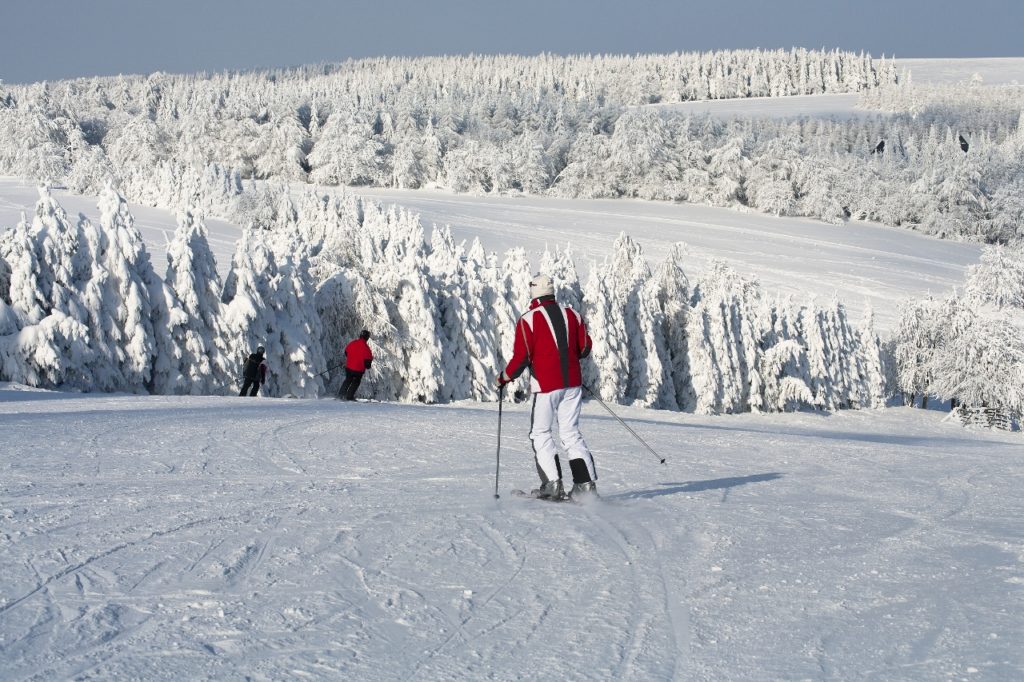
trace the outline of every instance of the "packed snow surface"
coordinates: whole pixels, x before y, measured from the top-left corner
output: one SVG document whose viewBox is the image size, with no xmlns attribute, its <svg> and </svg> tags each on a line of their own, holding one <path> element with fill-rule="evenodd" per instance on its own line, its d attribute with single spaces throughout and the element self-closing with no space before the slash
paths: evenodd
<svg viewBox="0 0 1024 682">
<path fill-rule="evenodd" d="M 1021 679 L 1024 675 L 1024 501 L 1024 452 L 1018 434 L 967 431 L 932 411 L 900 409 L 823 414 L 707 417 L 620 408 L 622 416 L 669 462 L 663 467 L 595 403 L 585 405 L 582 426 L 597 459 L 603 501 L 588 505 L 554 504 L 512 497 L 508 490 L 535 485 L 526 405 L 505 405 L 499 501 L 494 499 L 496 405 L 433 406 L 271 399 L 85 396 L 24 390 L 8 385 L 0 391 L 0 663 L 4 680 L 83 679 L 279 679 L 303 677 L 362 680 L 540 679 L 711 680 L 842 679 Z"/>
</svg>

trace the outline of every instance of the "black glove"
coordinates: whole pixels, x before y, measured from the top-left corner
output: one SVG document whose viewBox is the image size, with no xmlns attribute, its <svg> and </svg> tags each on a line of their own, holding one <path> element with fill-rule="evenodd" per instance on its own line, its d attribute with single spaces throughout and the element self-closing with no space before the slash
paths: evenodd
<svg viewBox="0 0 1024 682">
<path fill-rule="evenodd" d="M 368 359 L 364 361 L 365 370 L 369 370 L 371 366 L 372 360 L 373 359 Z"/>
</svg>

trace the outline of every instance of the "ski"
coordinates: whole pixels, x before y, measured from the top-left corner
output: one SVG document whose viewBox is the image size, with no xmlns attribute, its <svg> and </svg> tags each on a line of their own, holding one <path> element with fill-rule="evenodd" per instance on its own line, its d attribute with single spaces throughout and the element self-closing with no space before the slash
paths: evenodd
<svg viewBox="0 0 1024 682">
<path fill-rule="evenodd" d="M 515 496 L 530 499 L 534 499 L 540 501 L 554 503 L 573 502 L 572 498 L 567 495 L 558 498 L 540 497 L 533 493 L 519 489 L 512 489 L 511 494 Z"/>
</svg>

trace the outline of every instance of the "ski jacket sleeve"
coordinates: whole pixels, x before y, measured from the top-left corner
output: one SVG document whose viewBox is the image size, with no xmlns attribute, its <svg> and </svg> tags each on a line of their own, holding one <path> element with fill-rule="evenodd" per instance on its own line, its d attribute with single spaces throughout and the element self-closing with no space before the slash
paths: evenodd
<svg viewBox="0 0 1024 682">
<path fill-rule="evenodd" d="M 579 346 L 578 351 L 578 357 L 581 359 L 588 357 L 592 350 L 592 340 L 588 332 L 587 326 L 582 316 L 578 314 L 578 331 L 577 338 Z"/>
<path fill-rule="evenodd" d="M 504 372 L 505 378 L 512 381 L 518 378 L 531 364 L 532 331 L 522 317 L 517 321 L 513 355 Z"/>
<path fill-rule="evenodd" d="M 259 364 L 260 378 L 261 383 L 266 383 L 267 368 L 268 370 L 267 363 L 264 361 Z"/>
</svg>

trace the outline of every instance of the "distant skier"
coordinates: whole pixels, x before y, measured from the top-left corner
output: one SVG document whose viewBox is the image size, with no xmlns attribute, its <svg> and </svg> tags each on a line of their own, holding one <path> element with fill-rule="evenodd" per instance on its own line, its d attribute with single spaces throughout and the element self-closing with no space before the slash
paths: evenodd
<svg viewBox="0 0 1024 682">
<path fill-rule="evenodd" d="M 579 430 L 579 422 L 582 400 L 580 359 L 589 356 L 592 346 L 584 320 L 578 312 L 557 302 L 551 277 L 538 273 L 530 283 L 531 301 L 529 310 L 517 320 L 513 356 L 506 368 L 494 381 L 499 388 L 516 379 L 529 367 L 531 371 L 531 387 L 534 397 L 531 419 L 531 439 L 542 486 L 534 492 L 538 498 L 560 499 L 565 497 L 558 451 L 552 436 L 552 427 L 556 421 L 562 445 L 568 456 L 574 484 L 569 497 L 578 498 L 596 494 L 596 471 L 593 458 Z"/>
<path fill-rule="evenodd" d="M 346 377 L 339 391 L 338 399 L 350 401 L 355 400 L 355 395 L 365 372 L 370 369 L 373 359 L 373 354 L 369 346 L 368 342 L 371 337 L 370 331 L 363 329 L 357 339 L 352 340 L 345 348 L 346 364 L 345 371 Z"/>
<path fill-rule="evenodd" d="M 266 382 L 267 364 L 264 357 L 265 349 L 263 346 L 258 346 L 255 352 L 250 354 L 245 361 L 243 368 L 243 386 L 238 396 L 244 396 L 247 394 L 252 397 L 256 396 L 262 384 Z"/>
</svg>

